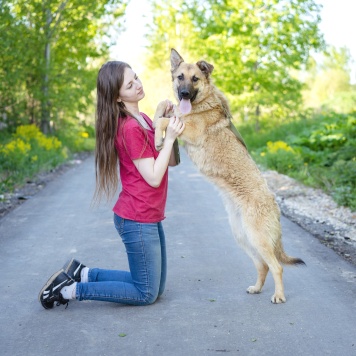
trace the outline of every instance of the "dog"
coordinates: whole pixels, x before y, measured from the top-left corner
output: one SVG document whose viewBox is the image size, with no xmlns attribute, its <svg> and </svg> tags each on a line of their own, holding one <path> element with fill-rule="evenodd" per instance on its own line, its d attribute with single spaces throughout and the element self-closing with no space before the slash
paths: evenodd
<svg viewBox="0 0 356 356">
<path fill-rule="evenodd" d="M 185 62 L 176 50 L 172 48 L 170 57 L 173 88 L 174 94 L 179 104 L 169 116 L 178 116 L 185 124 L 185 129 L 179 138 L 184 142 L 189 157 L 202 173 L 219 188 L 222 193 L 223 201 L 229 216 L 229 221 L 234 237 L 252 259 L 257 270 L 257 280 L 255 285 L 247 287 L 247 292 L 251 294 L 261 293 L 268 271 L 272 273 L 275 285 L 275 291 L 271 299 L 272 303 L 286 303 L 282 276 L 283 272 L 282 264 L 289 265 L 297 265 L 306 264 L 301 259 L 288 256 L 283 249 L 281 232 L 280 211 L 274 195 L 269 189 L 257 166 L 249 154 L 243 139 L 231 122 L 231 115 L 228 103 L 225 97 L 213 84 L 210 77 L 214 66 L 202 60 L 194 64 Z M 169 122 L 169 118 L 163 117 L 167 102 L 160 102 L 154 115 L 155 137 L 155 145 L 157 150 L 163 149 L 164 141 L 164 134 Z"/>
</svg>

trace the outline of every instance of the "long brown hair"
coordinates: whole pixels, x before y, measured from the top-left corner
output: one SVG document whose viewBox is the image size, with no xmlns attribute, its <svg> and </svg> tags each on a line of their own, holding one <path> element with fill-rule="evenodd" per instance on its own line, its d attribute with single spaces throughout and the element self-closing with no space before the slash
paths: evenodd
<svg viewBox="0 0 356 356">
<path fill-rule="evenodd" d="M 115 140 L 117 135 L 118 125 L 118 120 L 131 115 L 127 110 L 123 102 L 117 102 L 120 89 L 124 81 L 124 72 L 126 68 L 131 68 L 127 63 L 118 61 L 110 61 L 103 65 L 99 71 L 97 81 L 97 95 L 96 118 L 95 126 L 96 130 L 95 170 L 96 176 L 96 187 L 93 200 L 98 203 L 104 195 L 108 201 L 117 190 L 118 182 L 118 157 L 115 148 Z"/>
</svg>

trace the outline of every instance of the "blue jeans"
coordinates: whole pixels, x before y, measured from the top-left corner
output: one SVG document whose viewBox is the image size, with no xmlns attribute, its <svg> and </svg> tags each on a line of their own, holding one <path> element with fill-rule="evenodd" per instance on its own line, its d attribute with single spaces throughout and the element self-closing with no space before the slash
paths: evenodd
<svg viewBox="0 0 356 356">
<path fill-rule="evenodd" d="M 154 303 L 159 296 L 163 293 L 165 286 L 167 266 L 166 265 L 166 252 L 165 237 L 161 221 L 158 223 L 141 223 L 121 218 L 114 213 L 114 220 L 115 226 L 120 235 L 125 246 L 129 264 L 130 271 L 112 270 L 108 270 L 95 268 L 89 269 L 88 278 L 88 283 L 77 283 L 76 296 L 76 300 L 95 300 L 113 302 L 134 305 L 146 305 Z"/>
</svg>

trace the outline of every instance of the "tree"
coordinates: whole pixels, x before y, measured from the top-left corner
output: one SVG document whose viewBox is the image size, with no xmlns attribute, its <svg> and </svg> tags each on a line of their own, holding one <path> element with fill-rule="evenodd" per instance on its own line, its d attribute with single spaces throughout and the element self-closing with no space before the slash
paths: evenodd
<svg viewBox="0 0 356 356">
<path fill-rule="evenodd" d="M 0 35 L 3 42 L 3 53 L 7 58 L 0 61 L 0 72 L 5 81 L 0 89 L 1 101 L 1 111 L 7 115 L 9 120 L 18 121 L 18 115 L 22 115 L 22 121 L 28 120 L 39 125 L 44 133 L 48 133 L 50 129 L 50 121 L 57 122 L 62 118 L 69 116 L 76 117 L 79 112 L 84 112 L 91 98 L 89 94 L 95 86 L 95 77 L 97 70 L 90 67 L 92 62 L 106 56 L 108 52 L 108 43 L 102 40 L 109 25 L 116 24 L 120 28 L 119 18 L 123 16 L 127 1 L 107 0 L 88 1 L 84 0 L 15 0 L 7 1 L 1 0 L 0 25 L 1 30 L 7 25 L 16 32 L 6 31 Z M 17 73 L 17 94 L 12 90 L 7 94 L 6 89 L 12 87 L 11 76 L 7 74 L 13 64 L 15 69 L 9 71 Z"/>
<path fill-rule="evenodd" d="M 149 27 L 149 31 L 147 35 L 149 42 L 148 68 L 153 69 L 160 68 L 167 71 L 170 67 L 170 62 L 169 57 L 171 48 L 174 48 L 179 51 L 187 52 L 186 58 L 189 59 L 190 50 L 189 43 L 191 41 L 193 42 L 196 36 L 194 33 L 196 30 L 187 12 L 187 11 L 182 10 L 185 5 L 185 0 L 177 0 L 172 4 L 163 0 L 151 0 L 152 7 L 153 21 Z M 187 41 L 187 34 L 192 32 L 192 37 L 190 41 Z"/>
<path fill-rule="evenodd" d="M 24 87 L 28 74 L 26 70 L 26 65 L 31 57 L 30 54 L 33 46 L 26 36 L 26 28 L 25 24 L 16 22 L 9 4 L 7 0 L 0 0 L 0 87 L 0 109 L 1 119 L 15 118 L 20 106 L 23 106 L 26 100 L 25 89 Z"/>
<path fill-rule="evenodd" d="M 354 86 L 350 82 L 350 71 L 351 56 L 348 49 L 344 47 L 338 49 L 334 47 L 330 46 L 323 54 L 318 64 L 315 59 L 311 59 L 312 66 L 308 72 L 305 80 L 307 87 L 303 94 L 306 107 L 317 109 L 321 108 L 334 110 L 335 112 L 346 113 L 355 110 L 356 106 L 356 91 Z"/>
<path fill-rule="evenodd" d="M 213 76 L 216 84 L 229 98 L 234 108 L 249 114 L 255 113 L 258 128 L 258 118 L 263 110 L 288 112 L 296 108 L 301 102 L 301 82 L 291 74 L 291 70 L 297 70 L 307 63 L 310 51 L 317 50 L 323 46 L 323 40 L 318 28 L 319 18 L 319 6 L 312 0 L 185 0 L 176 8 L 171 5 L 163 5 L 163 1 L 154 1 L 155 6 L 164 7 L 171 16 L 164 21 L 155 10 L 155 25 L 149 38 L 151 39 L 150 49 L 156 51 L 164 48 L 176 38 L 165 38 L 173 34 L 177 24 L 187 30 L 180 33 L 180 40 L 191 57 L 198 59 L 203 58 L 213 64 L 215 68 Z M 166 40 L 161 46 L 159 43 L 163 36 Z"/>
</svg>

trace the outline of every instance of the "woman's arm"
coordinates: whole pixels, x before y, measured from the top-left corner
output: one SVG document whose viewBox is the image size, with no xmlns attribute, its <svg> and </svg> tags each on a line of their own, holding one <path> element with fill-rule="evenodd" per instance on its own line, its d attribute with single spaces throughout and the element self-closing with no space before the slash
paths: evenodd
<svg viewBox="0 0 356 356">
<path fill-rule="evenodd" d="M 172 147 L 175 140 L 183 131 L 185 126 L 178 118 L 174 117 L 171 119 L 167 129 L 163 147 L 158 156 L 156 160 L 152 157 L 133 160 L 133 162 L 143 178 L 150 185 L 155 188 L 159 186 L 170 162 L 173 152 Z"/>
</svg>

